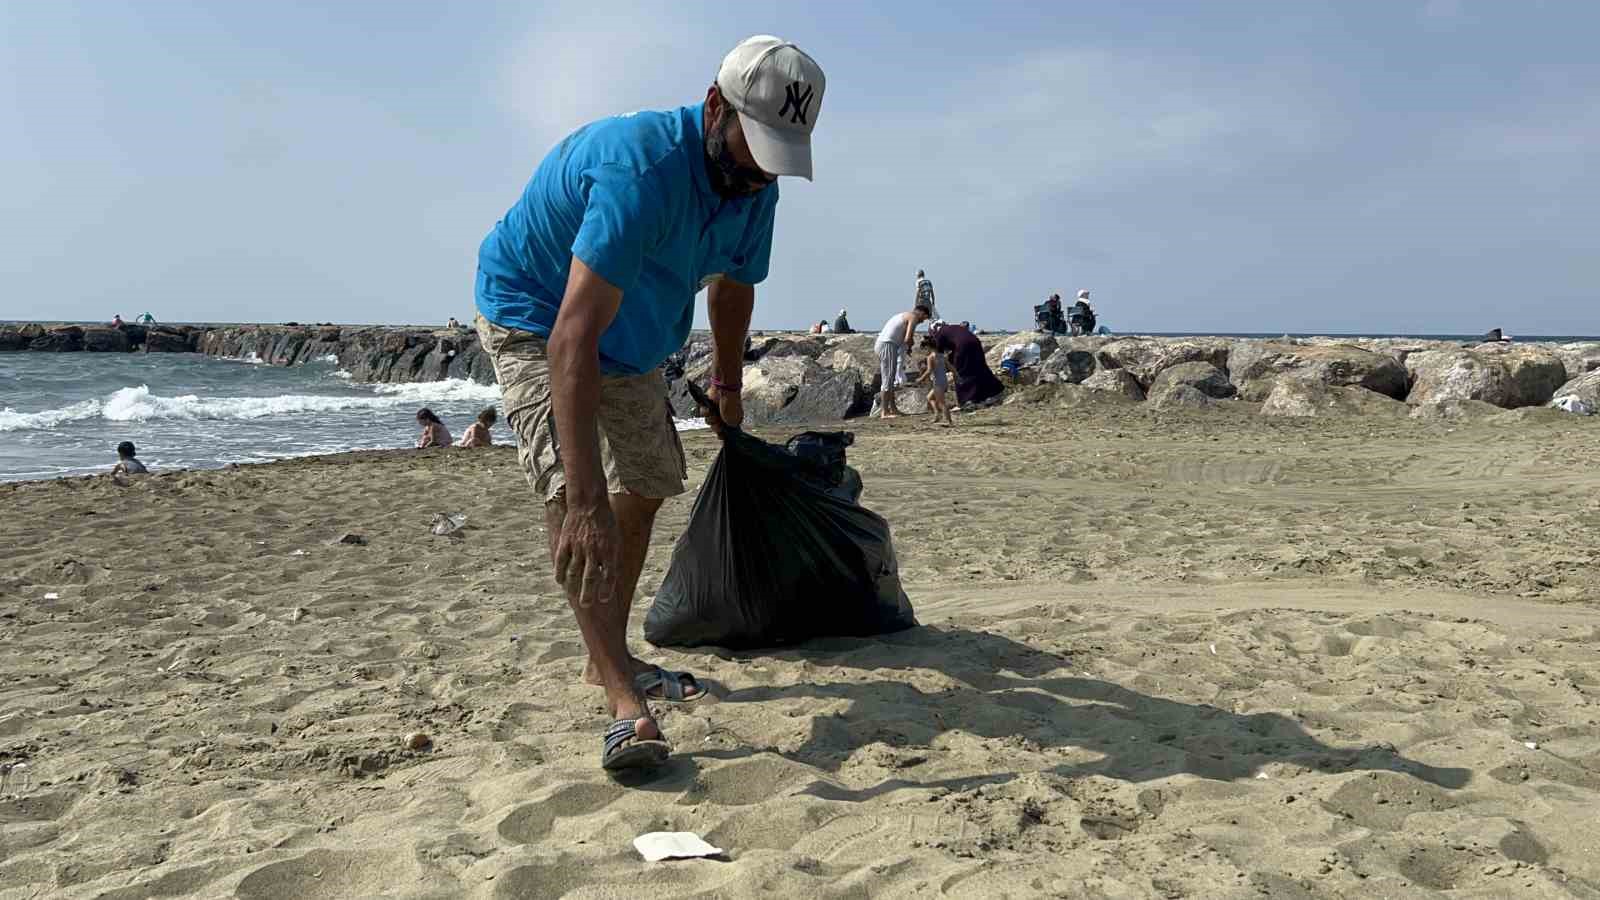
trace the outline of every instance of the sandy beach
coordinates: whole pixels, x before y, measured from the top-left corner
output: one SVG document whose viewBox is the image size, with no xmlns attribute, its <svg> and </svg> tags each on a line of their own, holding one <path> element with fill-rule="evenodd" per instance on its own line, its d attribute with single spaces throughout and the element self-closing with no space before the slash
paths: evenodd
<svg viewBox="0 0 1600 900">
<path fill-rule="evenodd" d="M 1051 897 L 1600 897 L 1600 840 L 1592 826 L 1600 795 L 1600 423 L 1542 409 L 1455 419 L 1263 417 L 1246 401 L 1176 411 L 1036 387 L 1021 402 L 961 417 L 953 430 L 917 418 L 850 422 L 867 505 L 887 517 L 921 627 L 877 640 L 839 639 L 757 654 L 635 650 L 707 681 L 713 698 L 656 710 L 676 756 L 654 780 L 617 783 L 600 771 L 601 693 L 580 683 L 582 645 L 545 559 L 543 531 L 512 449 L 368 452 L 114 482 L 108 477 L 0 485 L 0 900 L 56 898 Z M 645 864 L 630 842 L 655 830 L 696 832 L 727 852 L 722 859 Z M 690 511 L 690 496 L 665 505 L 636 603 L 634 635 Z M 685 435 L 696 482 L 717 450 L 711 433 Z M 428 530 L 435 512 L 466 513 L 469 527 L 447 538 Z"/>
</svg>

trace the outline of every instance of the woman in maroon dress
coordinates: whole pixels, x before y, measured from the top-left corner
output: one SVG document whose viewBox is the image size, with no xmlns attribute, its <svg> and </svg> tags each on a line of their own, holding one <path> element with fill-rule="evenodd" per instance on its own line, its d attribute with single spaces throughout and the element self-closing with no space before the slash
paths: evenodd
<svg viewBox="0 0 1600 900">
<path fill-rule="evenodd" d="M 957 398 L 962 406 L 980 404 L 1002 394 L 1005 389 L 988 365 L 981 342 L 971 331 L 961 325 L 943 324 L 933 329 L 932 336 L 938 350 L 953 354 L 955 371 L 957 376 Z"/>
</svg>

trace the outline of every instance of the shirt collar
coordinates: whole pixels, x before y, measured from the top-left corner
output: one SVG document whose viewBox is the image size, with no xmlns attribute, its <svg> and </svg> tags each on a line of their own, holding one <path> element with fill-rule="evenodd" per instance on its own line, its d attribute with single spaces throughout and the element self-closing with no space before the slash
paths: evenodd
<svg viewBox="0 0 1600 900">
<path fill-rule="evenodd" d="M 685 131 L 686 139 L 690 145 L 685 151 L 689 157 L 693 181 L 700 190 L 714 200 L 721 200 L 720 196 L 712 188 L 705 168 L 705 134 L 703 125 L 706 105 L 702 102 L 685 108 L 685 113 L 687 120 Z"/>
</svg>

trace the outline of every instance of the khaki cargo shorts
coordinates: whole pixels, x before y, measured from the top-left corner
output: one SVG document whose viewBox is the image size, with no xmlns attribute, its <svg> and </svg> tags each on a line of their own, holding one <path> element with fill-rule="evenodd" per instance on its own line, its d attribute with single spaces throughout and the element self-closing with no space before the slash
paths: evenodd
<svg viewBox="0 0 1600 900">
<path fill-rule="evenodd" d="M 629 493 L 648 498 L 664 498 L 684 493 L 687 474 L 686 460 L 667 397 L 667 385 L 659 369 L 639 376 L 602 376 L 597 420 L 603 465 L 609 493 Z M 529 332 L 505 328 L 489 322 L 480 315 L 474 320 L 483 348 L 490 355 L 502 391 L 504 416 L 516 435 L 519 457 L 530 484 L 545 503 L 564 499 L 565 478 L 551 399 L 550 370 L 545 339 Z"/>
</svg>

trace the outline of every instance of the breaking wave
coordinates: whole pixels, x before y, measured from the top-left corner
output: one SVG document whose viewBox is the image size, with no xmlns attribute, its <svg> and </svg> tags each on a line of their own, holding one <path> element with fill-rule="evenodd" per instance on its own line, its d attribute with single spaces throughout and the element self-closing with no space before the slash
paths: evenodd
<svg viewBox="0 0 1600 900">
<path fill-rule="evenodd" d="M 263 397 L 203 397 L 198 395 L 164 396 L 152 394 L 147 385 L 121 388 L 103 399 L 84 400 L 61 408 L 21 414 L 10 407 L 0 410 L 0 432 L 51 429 L 73 421 L 100 419 L 119 422 L 163 420 L 248 420 L 305 413 L 370 409 L 385 410 L 427 403 L 480 402 L 487 404 L 500 401 L 499 387 L 462 380 L 415 383 L 371 385 L 371 394 L 329 395 L 293 394 Z"/>
</svg>

